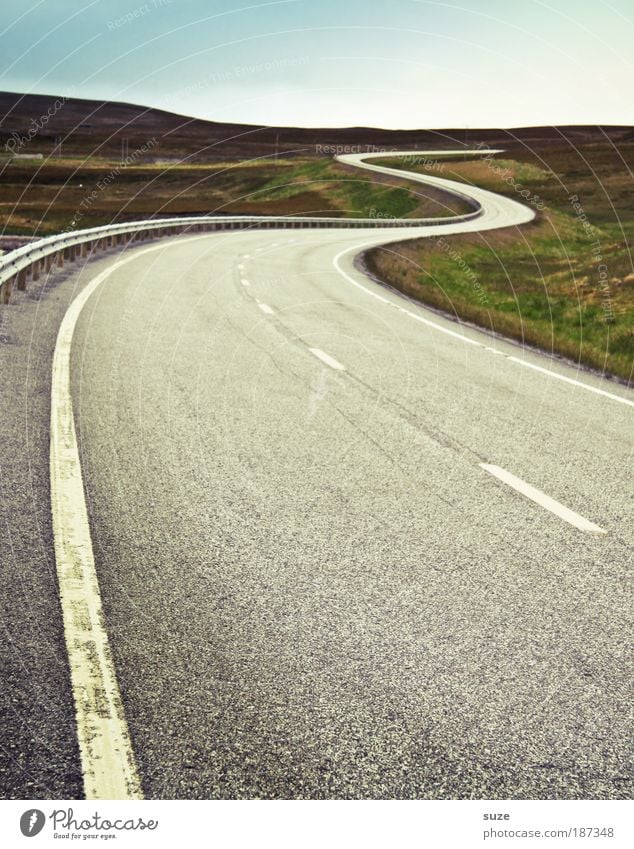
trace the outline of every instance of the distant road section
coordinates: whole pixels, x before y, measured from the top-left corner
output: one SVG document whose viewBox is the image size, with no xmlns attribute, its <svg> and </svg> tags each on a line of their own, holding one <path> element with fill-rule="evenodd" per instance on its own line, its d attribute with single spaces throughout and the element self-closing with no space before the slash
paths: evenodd
<svg viewBox="0 0 634 849">
<path fill-rule="evenodd" d="M 376 173 L 385 174 L 432 186 L 446 191 L 469 201 L 481 210 L 481 215 L 471 221 L 443 226 L 443 233 L 462 232 L 471 232 L 520 225 L 534 219 L 535 213 L 531 208 L 514 200 L 483 189 L 454 180 L 406 171 L 407 162 L 433 161 L 444 158 L 456 158 L 456 151 L 414 151 L 344 154 L 335 157 L 339 162 Z M 388 157 L 403 157 L 405 169 L 399 169 L 373 164 L 371 160 L 384 159 Z M 470 156 L 481 157 L 504 152 L 500 150 L 481 149 L 467 152 Z"/>
</svg>

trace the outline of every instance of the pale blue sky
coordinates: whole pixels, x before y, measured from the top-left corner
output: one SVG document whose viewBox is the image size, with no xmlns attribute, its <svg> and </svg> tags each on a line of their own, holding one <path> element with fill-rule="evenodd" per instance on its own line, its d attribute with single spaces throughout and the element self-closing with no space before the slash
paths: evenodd
<svg viewBox="0 0 634 849">
<path fill-rule="evenodd" d="M 315 126 L 371 125 L 390 127 L 461 127 L 569 123 L 634 123 L 634 9 L 631 0 L 550 0 L 464 0 L 457 2 L 427 2 L 423 0 L 287 0 L 280 2 L 207 0 L 27 0 L 23 3 L 0 0 L 0 89 L 135 102 L 220 121 Z"/>
</svg>

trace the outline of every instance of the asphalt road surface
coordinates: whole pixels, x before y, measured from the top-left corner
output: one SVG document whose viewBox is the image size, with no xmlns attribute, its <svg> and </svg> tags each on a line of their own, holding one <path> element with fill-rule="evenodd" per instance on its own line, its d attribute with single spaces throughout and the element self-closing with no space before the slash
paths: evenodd
<svg viewBox="0 0 634 849">
<path fill-rule="evenodd" d="M 623 798 L 630 795 L 628 657 L 631 630 L 626 579 L 634 538 L 631 482 L 633 391 L 444 318 L 374 283 L 352 266 L 362 246 L 419 234 L 395 229 L 386 234 L 346 230 L 233 232 L 167 240 L 156 251 L 136 247 L 90 298 L 79 317 L 72 346 L 71 389 L 93 548 L 105 621 L 143 793 L 150 798 Z M 83 788 L 53 551 L 48 475 L 51 362 L 58 327 L 74 295 L 121 256 L 115 252 L 45 282 L 2 312 L 2 440 L 0 451 L 3 664 L 1 785 L 4 797 L 80 798 Z M 473 228 L 506 224 L 518 210 L 486 197 L 487 213 Z"/>
</svg>

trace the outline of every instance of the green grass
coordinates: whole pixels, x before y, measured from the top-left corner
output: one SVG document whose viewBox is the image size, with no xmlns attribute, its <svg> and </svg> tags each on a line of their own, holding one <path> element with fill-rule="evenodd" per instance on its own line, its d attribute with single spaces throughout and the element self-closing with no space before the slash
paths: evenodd
<svg viewBox="0 0 634 849">
<path fill-rule="evenodd" d="M 609 146 L 594 145 L 591 150 L 559 152 L 548 162 L 544 152 L 517 151 L 518 158 L 506 157 L 495 165 L 510 172 L 501 176 L 483 162 L 446 163 L 442 172 L 421 166 L 411 169 L 474 183 L 521 200 L 521 196 L 506 180 L 509 174 L 543 206 L 536 221 L 518 228 L 433 238 L 373 249 L 366 254 L 367 266 L 379 277 L 412 297 L 489 329 L 630 381 L 634 372 L 634 207 L 629 170 L 633 148 L 616 151 Z M 570 201 L 570 195 L 578 195 L 592 230 L 586 232 Z M 398 158 L 386 159 L 385 164 L 399 168 Z"/>
<path fill-rule="evenodd" d="M 488 328 L 630 380 L 634 361 L 634 206 L 630 171 L 634 164 L 634 141 L 614 145 L 597 141 L 576 147 L 545 140 L 542 146 L 510 145 L 499 161 L 443 161 L 439 168 L 407 163 L 407 169 L 475 184 L 522 200 L 509 177 L 543 207 L 536 221 L 521 228 L 451 236 L 441 246 L 436 237 L 371 251 L 366 258 L 374 273 L 416 298 Z M 151 215 L 219 214 L 314 215 L 361 217 L 433 217 L 468 211 L 465 204 L 398 180 L 355 171 L 325 157 L 309 156 L 281 158 L 276 162 L 271 159 L 167 165 L 141 160 L 126 168 L 86 206 L 86 200 L 118 163 L 104 158 L 0 162 L 0 222 L 5 233 L 44 235 L 73 227 L 87 227 Z M 578 195 L 593 229 L 589 237 L 570 203 L 570 195 Z M 382 160 L 393 168 L 404 165 L 398 157 Z M 597 261 L 592 245 L 598 239 L 602 260 Z M 606 267 L 603 280 L 599 266 Z"/>
<path fill-rule="evenodd" d="M 99 186 L 118 170 L 117 160 L 91 159 L 87 161 L 67 159 L 43 161 L 13 161 L 0 166 L 0 222 L 5 233 L 46 235 L 69 228 L 94 226 L 151 215 L 233 214 L 282 215 L 318 215 L 358 217 L 442 216 L 463 211 L 464 205 L 436 192 L 413 192 L 406 181 L 376 179 L 368 173 L 346 168 L 328 158 L 315 156 L 272 160 L 173 165 L 140 161 L 120 170 L 103 190 Z"/>
</svg>

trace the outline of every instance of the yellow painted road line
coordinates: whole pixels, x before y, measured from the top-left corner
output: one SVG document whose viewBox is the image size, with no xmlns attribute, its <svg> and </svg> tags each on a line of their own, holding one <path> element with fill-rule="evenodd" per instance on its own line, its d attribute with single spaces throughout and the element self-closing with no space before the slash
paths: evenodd
<svg viewBox="0 0 634 849">
<path fill-rule="evenodd" d="M 144 254 L 169 247 L 169 243 L 146 248 L 114 263 L 94 278 L 71 303 L 60 326 L 53 359 L 51 394 L 50 470 L 52 515 L 55 555 L 65 637 L 70 669 L 85 795 L 87 799 L 139 799 L 143 796 L 105 625 L 90 533 L 72 404 L 70 380 L 70 358 L 74 330 L 81 312 L 91 295 L 116 270 Z M 200 236 L 174 243 L 179 244 L 204 237 Z"/>
</svg>

